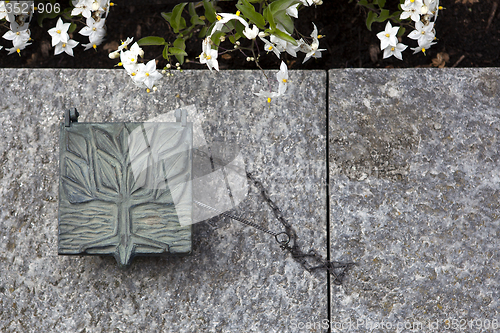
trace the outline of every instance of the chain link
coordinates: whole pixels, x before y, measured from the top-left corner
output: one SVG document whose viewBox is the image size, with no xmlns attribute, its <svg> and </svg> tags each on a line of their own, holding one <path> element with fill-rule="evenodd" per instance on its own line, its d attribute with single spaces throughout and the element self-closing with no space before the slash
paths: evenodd
<svg viewBox="0 0 500 333">
<path fill-rule="evenodd" d="M 285 232 L 275 232 L 265 228 L 247 219 L 221 211 L 215 208 L 197 201 L 193 202 L 199 206 L 213 211 L 220 215 L 227 217 L 245 224 L 273 236 L 281 249 L 290 253 L 293 259 L 299 263 L 303 268 L 310 272 L 318 270 L 325 270 L 333 276 L 333 283 L 337 285 L 341 285 L 343 280 L 349 269 L 357 263 L 350 262 L 341 262 L 328 260 L 324 258 L 314 250 L 310 250 L 306 253 L 300 249 L 297 243 L 297 235 L 295 231 L 284 217 L 280 209 L 270 198 L 261 182 L 256 179 L 251 173 L 247 172 L 246 176 L 258 189 L 263 199 L 273 212 L 274 216 L 285 228 Z"/>
</svg>

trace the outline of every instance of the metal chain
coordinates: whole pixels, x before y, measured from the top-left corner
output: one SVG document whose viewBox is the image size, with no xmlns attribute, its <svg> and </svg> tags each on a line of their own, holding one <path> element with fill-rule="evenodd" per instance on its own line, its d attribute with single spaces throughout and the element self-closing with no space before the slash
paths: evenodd
<svg viewBox="0 0 500 333">
<path fill-rule="evenodd" d="M 352 266 L 356 265 L 356 263 L 350 262 L 343 262 L 327 260 L 315 251 L 311 249 L 306 253 L 301 250 L 297 244 L 297 235 L 295 231 L 284 217 L 280 209 L 270 198 L 261 182 L 256 179 L 251 173 L 247 172 L 247 178 L 253 182 L 260 191 L 261 195 L 273 212 L 275 216 L 285 228 L 286 232 L 285 233 L 288 237 L 288 241 L 283 243 L 276 239 L 282 249 L 287 251 L 291 254 L 293 259 L 300 263 L 303 268 L 310 272 L 317 270 L 325 270 L 331 274 L 334 278 L 333 282 L 337 285 L 341 285 L 345 275 Z M 292 245 L 290 245 L 290 241 L 292 241 Z"/>
<path fill-rule="evenodd" d="M 333 282 L 337 285 L 341 285 L 344 277 L 350 268 L 357 264 L 352 262 L 343 262 L 333 261 L 325 259 L 315 251 L 311 249 L 306 253 L 301 250 L 297 244 L 297 235 L 295 231 L 284 217 L 280 209 L 270 198 L 261 182 L 256 179 L 251 173 L 247 172 L 246 176 L 259 190 L 265 202 L 271 209 L 275 217 L 285 228 L 285 232 L 274 232 L 244 218 L 227 213 L 197 201 L 193 202 L 199 206 L 213 211 L 221 215 L 240 222 L 266 233 L 272 235 L 280 246 L 280 248 L 289 252 L 294 260 L 301 264 L 303 268 L 310 272 L 317 270 L 325 270 L 331 274 L 334 278 Z"/>
</svg>

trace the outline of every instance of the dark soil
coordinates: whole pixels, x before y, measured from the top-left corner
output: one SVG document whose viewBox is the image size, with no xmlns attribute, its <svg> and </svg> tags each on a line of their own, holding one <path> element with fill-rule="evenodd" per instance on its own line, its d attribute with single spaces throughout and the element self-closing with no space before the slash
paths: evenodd
<svg viewBox="0 0 500 333">
<path fill-rule="evenodd" d="M 427 55 L 421 53 L 414 55 L 409 49 L 403 53 L 403 61 L 392 58 L 382 60 L 382 54 L 377 51 L 379 43 L 375 33 L 384 29 L 385 24 L 373 23 L 373 31 L 368 31 L 365 24 L 366 10 L 346 0 L 325 0 L 322 6 L 305 8 L 300 13 L 296 25 L 297 31 L 308 37 L 313 28 L 311 22 L 315 22 L 320 34 L 326 35 L 320 42 L 320 47 L 326 49 L 321 59 L 312 59 L 302 65 L 303 53 L 297 59 L 282 53 L 291 69 L 322 69 L 359 67 L 374 68 L 395 67 L 399 68 L 420 67 L 429 67 L 438 54 L 450 57 L 445 67 L 500 67 L 500 8 L 493 12 L 499 0 L 484 0 L 471 4 L 474 0 L 441 0 L 441 5 L 447 9 L 440 11 L 435 27 L 437 32 L 438 43 L 428 50 Z M 34 17 L 30 27 L 32 32 L 33 44 L 22 51 L 21 56 L 14 54 L 7 56 L 5 50 L 0 51 L 0 67 L 29 68 L 113 68 L 118 61 L 109 59 L 108 53 L 116 48 L 118 42 L 132 36 L 135 41 L 146 36 L 160 36 L 173 43 L 175 36 L 166 22 L 159 13 L 172 10 L 173 5 L 135 6 L 120 6 L 117 0 L 118 6 L 112 8 L 106 23 L 108 30 L 106 41 L 96 50 L 84 51 L 80 45 L 74 49 L 75 57 L 64 54 L 53 56 L 54 49 L 50 47 L 50 37 L 46 30 L 55 26 L 56 19 L 44 20 L 44 28 L 39 28 Z M 238 52 L 231 52 L 219 56 L 220 69 L 256 69 L 255 64 L 247 62 L 244 56 Z M 204 65 L 197 64 L 195 57 L 201 53 L 201 39 L 194 38 L 187 43 L 188 62 L 181 67 L 188 69 L 205 69 Z M 163 66 L 167 63 L 161 56 L 161 47 L 145 46 L 145 60 L 155 58 L 160 60 L 157 66 Z M 265 68 L 278 68 L 279 62 L 274 54 L 261 57 L 261 65 Z M 219 2 L 222 12 L 235 12 L 234 2 L 227 3 Z M 86 38 L 74 32 L 72 38 L 80 42 L 87 43 Z M 411 47 L 416 46 L 416 41 L 404 38 L 403 42 Z M 0 45 L 11 47 L 10 41 L 0 39 Z M 7 31 L 6 27 L 0 26 L 0 35 Z M 400 1 L 393 0 L 394 5 Z M 78 31 L 84 26 L 80 24 Z"/>
</svg>

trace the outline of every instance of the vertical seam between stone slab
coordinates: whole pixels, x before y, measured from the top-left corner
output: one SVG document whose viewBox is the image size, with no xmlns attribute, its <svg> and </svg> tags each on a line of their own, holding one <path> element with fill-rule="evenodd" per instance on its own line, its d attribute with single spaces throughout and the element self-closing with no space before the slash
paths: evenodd
<svg viewBox="0 0 500 333">
<path fill-rule="evenodd" d="M 328 262 L 331 258 L 330 253 L 330 247 L 331 243 L 330 238 L 330 193 L 329 160 L 329 72 L 330 71 L 326 70 L 326 80 L 325 89 L 326 87 L 325 98 L 326 124 L 325 123 L 326 150 L 325 154 L 326 160 L 326 224 L 327 258 Z M 330 274 L 327 270 L 327 306 L 328 328 L 328 333 L 331 333 L 331 283 Z"/>
</svg>

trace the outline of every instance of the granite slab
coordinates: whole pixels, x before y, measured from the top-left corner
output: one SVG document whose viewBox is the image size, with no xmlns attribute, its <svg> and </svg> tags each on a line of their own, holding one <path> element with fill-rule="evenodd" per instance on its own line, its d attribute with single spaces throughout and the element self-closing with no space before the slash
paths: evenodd
<svg viewBox="0 0 500 333">
<path fill-rule="evenodd" d="M 476 332 L 498 332 L 500 317 L 499 313 L 500 285 L 500 224 L 499 220 L 500 196 L 500 149 L 500 70 L 489 68 L 476 69 L 329 70 L 329 161 L 330 183 L 330 229 L 332 258 L 356 261 L 359 265 L 348 275 L 344 286 L 332 286 L 330 327 L 332 332 L 443 332 L 447 331 Z"/>
<path fill-rule="evenodd" d="M 326 273 L 309 273 L 282 251 L 271 236 L 229 219 L 212 218 L 209 223 L 194 223 L 192 256 L 176 258 L 137 257 L 128 269 L 120 269 L 112 257 L 57 256 L 58 132 L 65 108 L 77 107 L 82 122 L 144 122 L 177 108 L 192 105 L 205 116 L 202 126 L 207 142 L 238 143 L 247 170 L 261 181 L 271 197 L 297 231 L 300 244 L 326 254 L 327 249 L 326 210 L 326 73 L 322 71 L 291 71 L 288 95 L 270 104 L 250 94 L 266 86 L 260 71 L 227 71 L 216 73 L 205 71 L 185 71 L 163 79 L 157 92 L 148 94 L 136 88 L 123 70 L 21 69 L 0 69 L 0 207 L 0 331 L 7 332 L 295 332 L 294 323 L 324 319 L 328 311 Z M 238 206 L 239 213 L 270 229 L 281 231 L 281 226 L 255 186 L 250 184 L 246 198 Z"/>
</svg>

